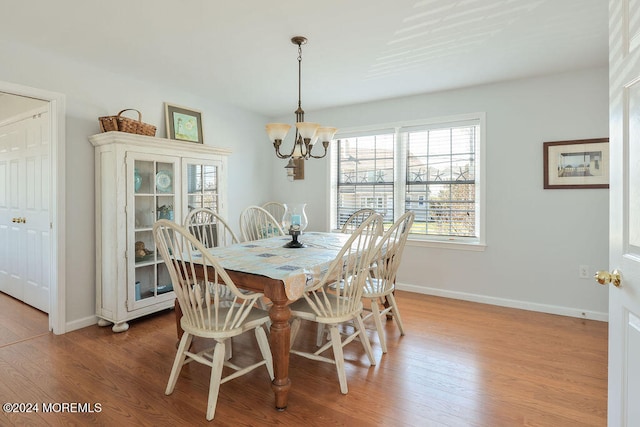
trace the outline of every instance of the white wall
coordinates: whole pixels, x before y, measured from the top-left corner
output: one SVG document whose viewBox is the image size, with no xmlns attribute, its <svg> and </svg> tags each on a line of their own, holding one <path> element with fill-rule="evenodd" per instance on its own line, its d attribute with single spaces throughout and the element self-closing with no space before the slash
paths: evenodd
<svg viewBox="0 0 640 427">
<path fill-rule="evenodd" d="M 306 120 L 344 128 L 476 112 L 486 112 L 486 169 L 487 188 L 486 252 L 475 252 L 407 246 L 398 279 L 399 288 L 421 292 L 569 315 L 605 320 L 608 309 L 607 288 L 578 277 L 578 265 L 589 265 L 591 273 L 608 267 L 608 190 L 599 189 L 577 190 L 543 190 L 542 142 L 608 137 L 608 70 L 604 68 L 568 74 L 516 81 L 433 94 L 407 97 L 306 113 Z M 303 201 L 308 203 L 309 229 L 328 230 L 327 210 L 329 185 L 328 159 L 306 161 L 304 181 L 286 182 L 282 161 L 274 161 L 274 200 Z M 293 117 L 282 117 L 277 120 L 293 122 Z"/>
<path fill-rule="evenodd" d="M 14 43 L 0 41 L 0 57 L 7 59 L 0 68 L 0 81 L 66 94 L 67 117 L 66 122 L 66 221 L 67 225 L 66 280 L 66 315 L 67 331 L 95 321 L 95 262 L 94 155 L 88 136 L 99 133 L 98 117 L 115 114 L 123 108 L 136 108 L 142 112 L 144 122 L 156 125 L 158 129 L 157 136 L 165 137 L 163 102 L 169 102 L 194 108 L 203 111 L 204 140 L 206 144 L 229 148 L 233 151 L 229 159 L 228 214 L 230 224 L 237 228 L 237 219 L 242 209 L 248 205 L 263 201 L 270 190 L 271 164 L 263 160 L 272 154 L 263 129 L 266 118 L 218 102 L 181 91 L 179 81 L 173 86 L 158 86 L 123 75 L 110 73 Z M 114 61 L 117 61 L 117 52 L 113 51 Z"/>
</svg>

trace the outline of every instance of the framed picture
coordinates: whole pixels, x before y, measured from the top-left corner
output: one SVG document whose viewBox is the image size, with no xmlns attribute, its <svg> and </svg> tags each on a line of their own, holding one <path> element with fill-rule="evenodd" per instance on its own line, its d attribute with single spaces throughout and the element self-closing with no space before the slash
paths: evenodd
<svg viewBox="0 0 640 427">
<path fill-rule="evenodd" d="M 543 142 L 544 189 L 569 189 L 592 188 L 609 188 L 609 138 L 601 138 L 597 139 L 591 139 L 567 141 Z"/>
<path fill-rule="evenodd" d="M 167 138 L 172 139 L 193 142 L 203 144 L 202 116 L 201 112 L 199 111 L 167 103 L 165 103 L 165 115 L 167 134 Z"/>
</svg>

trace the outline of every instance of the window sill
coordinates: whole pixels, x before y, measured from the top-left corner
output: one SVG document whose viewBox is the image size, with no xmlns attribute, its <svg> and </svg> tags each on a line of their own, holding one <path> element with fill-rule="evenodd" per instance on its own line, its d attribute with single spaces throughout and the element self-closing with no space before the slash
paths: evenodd
<svg viewBox="0 0 640 427">
<path fill-rule="evenodd" d="M 428 240 L 410 236 L 407 241 L 407 246 L 418 247 L 425 247 L 443 249 L 484 252 L 487 246 L 488 245 L 480 243 L 457 241 L 446 241 Z"/>
</svg>

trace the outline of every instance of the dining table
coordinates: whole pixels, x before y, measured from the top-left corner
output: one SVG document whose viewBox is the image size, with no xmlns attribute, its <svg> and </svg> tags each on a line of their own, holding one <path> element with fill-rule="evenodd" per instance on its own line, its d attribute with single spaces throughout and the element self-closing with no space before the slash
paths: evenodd
<svg viewBox="0 0 640 427">
<path fill-rule="evenodd" d="M 271 386 L 275 396 L 275 407 L 279 410 L 285 410 L 288 403 L 288 395 L 291 388 L 291 381 L 289 377 L 290 323 L 291 312 L 288 305 L 302 296 L 305 288 L 321 278 L 349 238 L 349 234 L 326 232 L 305 232 L 297 238 L 304 246 L 300 248 L 288 248 L 283 246 L 293 239 L 289 236 L 280 236 L 234 244 L 223 247 L 215 247 L 208 250 L 226 271 L 237 288 L 257 292 L 262 292 L 272 303 L 269 310 L 269 316 L 271 321 L 269 341 L 273 358 L 274 376 Z M 205 278 L 203 265 L 197 263 L 197 257 L 193 257 L 197 276 Z M 176 300 L 176 319 L 179 337 L 181 336 L 180 319 L 182 315 Z"/>
</svg>

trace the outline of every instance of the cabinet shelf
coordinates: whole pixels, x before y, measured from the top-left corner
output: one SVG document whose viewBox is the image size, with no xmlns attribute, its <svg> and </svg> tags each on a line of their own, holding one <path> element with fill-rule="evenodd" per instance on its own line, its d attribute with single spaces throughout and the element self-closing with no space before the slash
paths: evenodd
<svg viewBox="0 0 640 427">
<path fill-rule="evenodd" d="M 157 261 L 159 260 L 149 259 L 151 260 L 147 260 L 135 261 L 135 266 L 136 268 L 141 267 L 157 264 L 161 263 L 163 261 L 161 260 Z"/>
</svg>

